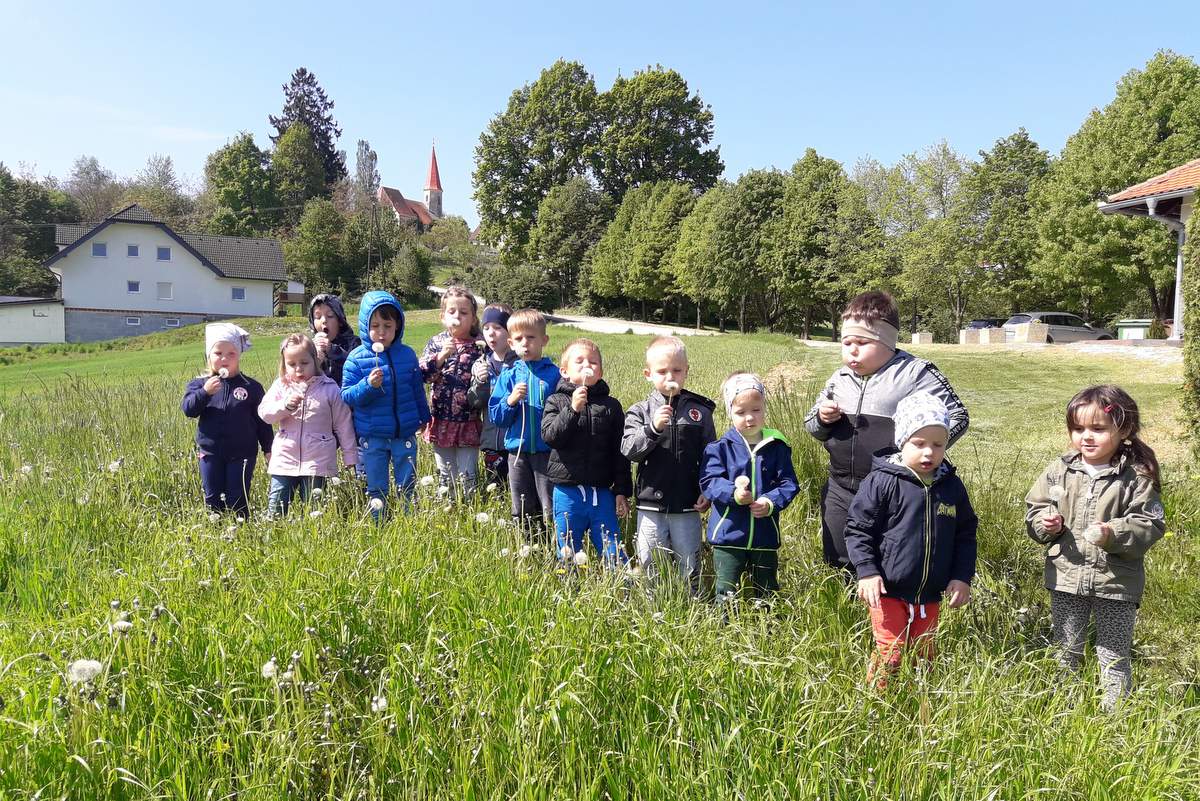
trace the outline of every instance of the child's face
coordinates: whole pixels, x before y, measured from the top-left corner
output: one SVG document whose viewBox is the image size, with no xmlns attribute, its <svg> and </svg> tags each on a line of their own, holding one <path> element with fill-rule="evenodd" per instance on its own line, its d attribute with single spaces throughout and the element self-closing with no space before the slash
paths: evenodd
<svg viewBox="0 0 1200 801">
<path fill-rule="evenodd" d="M 212 374 L 218 374 L 221 369 L 225 369 L 230 377 L 239 373 L 240 351 L 236 346 L 228 342 L 217 342 L 209 352 L 209 366 Z"/>
<path fill-rule="evenodd" d="M 398 321 L 390 319 L 386 319 L 377 312 L 372 314 L 369 325 L 369 334 L 371 342 L 379 342 L 386 348 L 390 346 L 394 341 L 396 337 L 398 328 Z"/>
<path fill-rule="evenodd" d="M 306 382 L 315 375 L 315 365 L 307 347 L 295 345 L 285 349 L 283 353 L 283 362 L 287 379 L 292 382 Z"/>
<path fill-rule="evenodd" d="M 643 373 L 651 382 L 657 391 L 666 396 L 676 395 L 683 388 L 687 379 L 689 368 L 686 356 L 670 348 L 657 348 L 647 352 L 647 365 Z M 674 382 L 674 386 L 668 387 L 668 382 Z"/>
<path fill-rule="evenodd" d="M 874 375 L 896 352 L 879 341 L 866 339 L 858 336 L 847 336 L 842 339 L 842 362 L 858 376 Z"/>
<path fill-rule="evenodd" d="M 748 390 L 740 393 L 735 397 L 731 405 L 730 414 L 731 421 L 736 430 L 748 441 L 759 437 L 765 424 L 765 414 L 766 404 L 764 396 L 756 390 Z"/>
<path fill-rule="evenodd" d="M 509 351 L 509 333 L 507 329 L 497 323 L 487 323 L 483 328 L 483 335 L 486 343 L 493 353 L 502 357 Z"/>
<path fill-rule="evenodd" d="M 1086 462 L 1092 465 L 1106 465 L 1110 463 L 1123 436 L 1114 427 L 1108 415 L 1097 405 L 1093 404 L 1078 409 L 1070 427 L 1071 445 L 1079 451 Z"/>
<path fill-rule="evenodd" d="M 313 309 L 313 324 L 315 332 L 325 333 L 329 339 L 335 339 L 340 332 L 340 323 L 336 315 L 328 305 L 322 303 L 316 305 Z"/>
<path fill-rule="evenodd" d="M 601 357 L 598 351 L 583 345 L 575 345 L 568 350 L 563 359 L 564 365 L 564 374 L 571 383 L 577 386 L 591 386 L 596 384 L 602 377 Z"/>
<path fill-rule="evenodd" d="M 943 461 L 948 440 L 948 432 L 940 426 L 926 426 L 913 433 L 901 448 L 901 459 L 906 466 L 923 477 L 928 477 L 936 471 Z"/>
<path fill-rule="evenodd" d="M 446 301 L 441 317 L 442 326 L 454 337 L 458 339 L 465 339 L 469 337 L 472 329 L 477 322 L 470 301 L 463 297 L 454 297 Z"/>
<path fill-rule="evenodd" d="M 510 342 L 520 358 L 527 361 L 535 361 L 542 358 L 543 350 L 549 340 L 548 335 L 534 330 L 518 329 L 520 330 L 510 332 Z"/>
</svg>

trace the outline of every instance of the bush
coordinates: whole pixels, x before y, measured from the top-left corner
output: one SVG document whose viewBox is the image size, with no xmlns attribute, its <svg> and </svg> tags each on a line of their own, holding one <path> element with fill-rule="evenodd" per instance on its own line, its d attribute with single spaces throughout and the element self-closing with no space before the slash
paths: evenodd
<svg viewBox="0 0 1200 801">
<path fill-rule="evenodd" d="M 1183 409 L 1184 421 L 1191 439 L 1193 453 L 1200 459 L 1200 213 L 1193 213 L 1188 221 L 1184 254 L 1183 291 L 1185 308 L 1184 321 L 1184 360 Z"/>
<path fill-rule="evenodd" d="M 515 309 L 526 308 L 535 308 L 548 313 L 555 309 L 559 298 L 557 287 L 541 269 L 530 265 L 501 265 L 493 267 L 486 267 L 472 271 L 467 283 L 474 291 L 486 298 L 489 303 L 495 302 L 506 303 Z"/>
<path fill-rule="evenodd" d="M 429 308 L 432 304 L 432 295 L 428 289 L 431 279 L 432 260 L 429 250 L 421 245 L 403 244 L 392 259 L 373 269 L 366 276 L 365 286 L 369 289 L 380 289 L 388 291 L 400 299 L 406 308 Z"/>
</svg>

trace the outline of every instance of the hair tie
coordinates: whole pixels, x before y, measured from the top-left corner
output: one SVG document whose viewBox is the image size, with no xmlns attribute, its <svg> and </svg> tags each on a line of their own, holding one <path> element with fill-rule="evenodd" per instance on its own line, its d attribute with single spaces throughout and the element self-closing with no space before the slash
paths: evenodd
<svg viewBox="0 0 1200 801">
<path fill-rule="evenodd" d="M 1108 404 L 1103 407 L 1103 411 L 1107 414 L 1111 414 L 1114 408 L 1114 404 Z"/>
</svg>

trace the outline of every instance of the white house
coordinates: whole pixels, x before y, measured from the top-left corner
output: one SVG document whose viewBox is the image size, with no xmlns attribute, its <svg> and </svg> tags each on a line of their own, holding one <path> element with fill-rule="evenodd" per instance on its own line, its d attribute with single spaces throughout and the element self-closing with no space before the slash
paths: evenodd
<svg viewBox="0 0 1200 801">
<path fill-rule="evenodd" d="M 64 341 L 64 313 L 62 301 L 56 298 L 44 298 L 0 296 L 0 346 L 31 343 L 55 343 Z"/>
<path fill-rule="evenodd" d="M 280 246 L 276 240 L 178 233 L 135 203 L 96 223 L 56 225 L 56 243 L 60 249 L 43 264 L 59 278 L 59 326 L 56 339 L 21 339 L 12 341 L 53 341 L 82 342 L 148 333 L 222 318 L 272 315 L 276 284 L 287 281 Z M 8 341 L 4 334 L 21 331 L 19 318 L 40 308 L 34 304 L 0 303 L 0 341 Z"/>
</svg>

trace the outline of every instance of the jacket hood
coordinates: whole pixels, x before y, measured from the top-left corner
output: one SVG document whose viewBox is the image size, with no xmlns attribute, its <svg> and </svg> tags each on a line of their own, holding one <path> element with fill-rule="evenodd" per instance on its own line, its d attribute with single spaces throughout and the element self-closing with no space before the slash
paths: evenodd
<svg viewBox="0 0 1200 801">
<path fill-rule="evenodd" d="M 872 469 L 889 473 L 914 482 L 919 480 L 913 471 L 902 463 L 899 450 L 892 448 L 885 448 L 875 453 L 872 462 Z M 937 482 L 947 476 L 956 475 L 956 468 L 944 457 L 942 462 L 934 473 L 933 481 Z"/>
<path fill-rule="evenodd" d="M 605 381 L 601 379 L 594 385 L 588 388 L 588 393 L 589 401 L 598 398 L 608 397 L 610 394 L 610 389 Z M 555 389 L 555 394 L 563 394 L 570 395 L 578 388 L 564 376 L 560 380 Z"/>
<path fill-rule="evenodd" d="M 359 330 L 364 337 L 364 344 L 369 340 L 369 322 L 372 315 L 378 308 L 387 305 L 395 306 L 399 313 L 399 323 L 397 333 L 392 345 L 402 343 L 405 325 L 405 317 L 403 308 L 397 299 L 389 292 L 378 290 L 373 290 L 364 294 L 360 302 L 359 317 Z"/>
<path fill-rule="evenodd" d="M 342 302 L 338 296 L 330 293 L 322 293 L 313 297 L 308 308 L 308 318 L 310 329 L 315 331 L 314 322 L 314 310 L 316 305 L 325 304 L 332 310 L 339 322 L 339 335 L 334 339 L 341 339 L 344 335 L 355 336 L 354 330 L 350 325 L 347 319 Z"/>
</svg>

